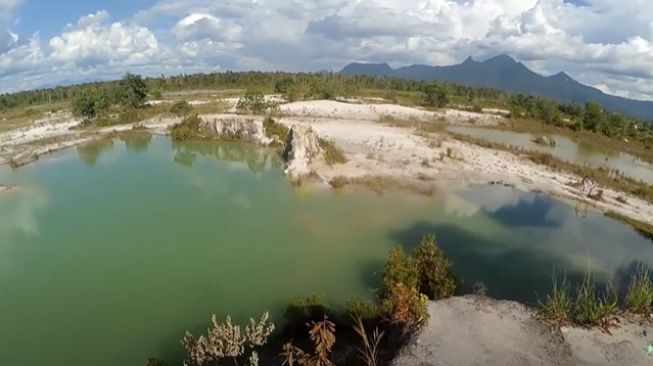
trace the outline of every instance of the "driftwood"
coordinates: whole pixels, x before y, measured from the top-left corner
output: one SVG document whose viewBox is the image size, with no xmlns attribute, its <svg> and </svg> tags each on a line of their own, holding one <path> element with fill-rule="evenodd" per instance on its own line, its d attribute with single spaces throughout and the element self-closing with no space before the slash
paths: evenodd
<svg viewBox="0 0 653 366">
<path fill-rule="evenodd" d="M 569 186 L 580 189 L 581 196 L 582 195 L 593 200 L 602 200 L 604 191 L 598 187 L 599 185 L 587 177 L 583 177 L 581 181 L 577 182 L 572 182 L 568 183 Z"/>
</svg>

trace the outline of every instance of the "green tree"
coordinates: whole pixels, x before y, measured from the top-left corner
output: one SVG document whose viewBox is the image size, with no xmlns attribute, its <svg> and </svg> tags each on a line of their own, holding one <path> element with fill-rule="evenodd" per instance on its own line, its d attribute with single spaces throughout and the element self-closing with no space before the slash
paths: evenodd
<svg viewBox="0 0 653 366">
<path fill-rule="evenodd" d="M 453 296 L 456 288 L 456 283 L 451 270 L 451 263 L 444 255 L 442 251 L 437 245 L 434 235 L 428 235 L 423 237 L 420 243 L 413 252 L 412 258 L 418 274 L 418 290 L 432 299 L 440 299 Z"/>
<path fill-rule="evenodd" d="M 424 105 L 429 106 L 440 108 L 445 107 L 449 102 L 449 97 L 448 92 L 445 86 L 439 83 L 434 83 L 429 85 L 425 88 L 424 95 Z"/>
<path fill-rule="evenodd" d="M 587 101 L 585 107 L 585 111 L 583 117 L 583 128 L 591 131 L 596 132 L 600 127 L 607 123 L 606 117 L 604 112 L 599 104 L 593 101 Z"/>
<path fill-rule="evenodd" d="M 283 94 L 287 94 L 290 90 L 296 86 L 295 82 L 292 78 L 288 77 L 283 77 L 285 78 L 280 79 L 275 82 L 274 87 L 275 92 Z"/>
<path fill-rule="evenodd" d="M 120 82 L 120 88 L 122 103 L 129 107 L 138 108 L 143 106 L 149 91 L 148 87 L 140 75 L 138 75 L 127 73 Z"/>
<path fill-rule="evenodd" d="M 183 100 L 175 103 L 171 106 L 170 111 L 172 113 L 178 116 L 180 116 L 184 117 L 189 115 L 192 111 L 192 107 L 187 101 Z"/>
<path fill-rule="evenodd" d="M 260 89 L 252 88 L 247 90 L 244 96 L 239 101 L 236 107 L 238 111 L 242 113 L 249 112 L 256 114 L 260 114 L 265 112 L 268 107 L 268 103 L 266 103 L 264 93 Z"/>
<path fill-rule="evenodd" d="M 78 93 L 74 98 L 72 102 L 72 111 L 73 115 L 79 117 L 83 118 L 86 122 L 90 122 L 96 118 L 102 108 L 106 107 L 102 100 L 100 100 L 95 96 L 87 91 L 83 91 L 85 92 Z"/>
</svg>

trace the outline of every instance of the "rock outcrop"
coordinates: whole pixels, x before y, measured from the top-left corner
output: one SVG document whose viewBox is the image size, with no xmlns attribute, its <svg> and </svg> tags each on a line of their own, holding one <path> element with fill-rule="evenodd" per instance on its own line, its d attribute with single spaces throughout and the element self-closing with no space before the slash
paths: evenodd
<svg viewBox="0 0 653 366">
<path fill-rule="evenodd" d="M 555 147 L 557 143 L 556 142 L 554 138 L 547 136 L 539 136 L 531 141 L 535 143 L 540 145 L 545 146 Z"/>
<path fill-rule="evenodd" d="M 642 325 L 620 318 L 620 325 L 608 333 L 598 328 L 564 327 L 560 330 L 538 317 L 534 310 L 515 302 L 496 300 L 481 296 L 468 295 L 428 303 L 429 322 L 411 343 L 403 349 L 393 363 L 394 366 L 434 365 L 458 365 L 462 366 L 483 365 L 525 366 L 538 365 L 598 365 L 613 366 L 650 365 L 651 360 L 645 349 L 650 340 L 645 336 L 653 331 L 652 325 Z"/>
<path fill-rule="evenodd" d="M 266 136 L 262 118 L 250 116 L 228 115 L 201 115 L 202 122 L 200 124 L 200 132 L 205 135 L 216 136 L 227 139 L 241 140 L 256 143 L 267 147 L 273 140 Z"/>
<path fill-rule="evenodd" d="M 311 127 L 295 125 L 289 131 L 283 154 L 284 159 L 286 163 L 284 173 L 292 179 L 298 179 L 313 174 L 315 170 L 310 167 L 315 163 L 323 161 L 324 152 L 320 145 L 318 135 Z"/>
</svg>

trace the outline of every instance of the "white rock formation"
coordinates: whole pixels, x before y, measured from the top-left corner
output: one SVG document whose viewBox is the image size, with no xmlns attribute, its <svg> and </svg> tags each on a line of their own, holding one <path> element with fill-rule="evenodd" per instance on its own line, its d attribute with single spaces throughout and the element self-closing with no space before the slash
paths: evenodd
<svg viewBox="0 0 653 366">
<path fill-rule="evenodd" d="M 273 140 L 266 136 L 262 118 L 250 116 L 228 115 L 203 115 L 199 117 L 203 120 L 200 125 L 200 131 L 205 134 L 219 136 L 225 138 L 242 140 L 251 142 L 266 146 L 268 146 Z"/>
<path fill-rule="evenodd" d="M 296 179 L 310 175 L 315 171 L 311 168 L 312 164 L 323 160 L 323 151 L 319 143 L 319 139 L 317 134 L 312 128 L 307 126 L 295 125 L 289 131 L 283 156 L 286 162 L 284 173 L 292 179 Z"/>
</svg>

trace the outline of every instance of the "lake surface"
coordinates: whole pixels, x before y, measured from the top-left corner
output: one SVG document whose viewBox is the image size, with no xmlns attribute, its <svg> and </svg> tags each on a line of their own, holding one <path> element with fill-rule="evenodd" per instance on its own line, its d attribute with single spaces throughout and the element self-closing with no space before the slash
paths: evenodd
<svg viewBox="0 0 653 366">
<path fill-rule="evenodd" d="M 462 126 L 449 126 L 450 131 L 494 142 L 520 147 L 526 150 L 549 153 L 560 159 L 582 165 L 588 164 L 594 167 L 608 167 L 612 169 L 616 169 L 625 175 L 632 178 L 653 184 L 653 166 L 629 154 L 618 152 L 609 152 L 589 144 L 576 142 L 566 137 L 556 135 L 552 136 L 556 142 L 555 147 L 541 145 L 534 142 L 535 135 L 494 129 Z"/>
<path fill-rule="evenodd" d="M 268 310 L 278 321 L 287 303 L 315 293 L 324 294 L 332 306 L 342 305 L 349 297 L 372 297 L 389 248 L 402 243 L 408 251 L 423 234 L 435 233 L 444 251 L 453 261 L 455 274 L 464 281 L 463 290 L 468 290 L 476 281 L 484 281 L 492 296 L 532 303 L 549 289 L 553 270 L 577 279 L 589 263 L 602 279 L 611 271 L 624 278 L 639 259 L 653 265 L 653 245 L 626 226 L 591 211 L 540 195 L 497 186 L 441 191 L 431 198 L 395 193 L 381 195 L 359 190 L 334 191 L 293 187 L 283 176 L 279 161 L 271 151 L 244 144 L 212 142 L 173 144 L 165 137 L 138 137 L 104 142 L 56 153 L 15 171 L 0 166 L 0 181 L 21 187 L 0 196 L 0 349 L 3 365 L 98 366 L 143 365 L 148 357 L 163 358 L 171 365 L 179 364 L 183 355 L 179 341 L 185 330 L 204 331 L 212 314 L 231 314 L 240 321 Z"/>
</svg>

